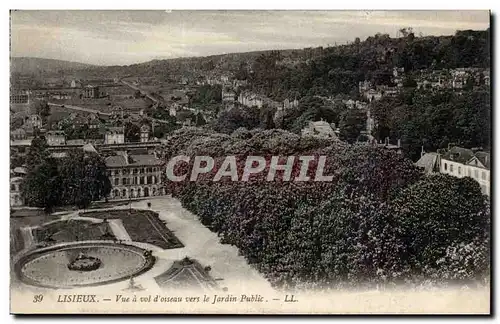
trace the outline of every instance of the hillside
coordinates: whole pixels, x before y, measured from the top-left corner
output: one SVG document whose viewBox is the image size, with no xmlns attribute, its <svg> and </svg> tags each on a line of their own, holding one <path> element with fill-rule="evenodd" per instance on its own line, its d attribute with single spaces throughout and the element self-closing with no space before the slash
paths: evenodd
<svg viewBox="0 0 500 324">
<path fill-rule="evenodd" d="M 58 60 L 20 57 L 11 59 L 11 71 L 23 74 L 39 73 L 52 74 L 61 71 L 78 71 L 78 77 L 98 77 L 104 75 L 118 77 L 136 76 L 168 78 L 177 79 L 181 76 L 193 77 L 230 72 L 240 79 L 248 79 L 255 90 L 261 89 L 267 96 L 280 98 L 286 96 L 289 91 L 296 92 L 297 88 L 307 91 L 312 87 L 323 87 L 325 82 L 334 75 L 338 75 L 344 84 L 333 87 L 333 92 L 348 93 L 362 80 L 376 78 L 378 74 L 384 74 L 396 67 L 404 67 L 405 71 L 413 71 L 429 68 L 437 69 L 463 67 L 490 67 L 489 30 L 483 31 L 458 31 L 452 36 L 433 36 L 417 37 L 411 33 L 405 37 L 391 38 L 386 34 L 377 33 L 363 41 L 358 38 L 349 44 L 336 46 L 272 51 L 260 51 L 224 54 L 201 57 L 187 57 L 152 61 L 124 66 L 98 66 Z"/>
<path fill-rule="evenodd" d="M 11 57 L 11 73 L 29 74 L 36 73 L 57 73 L 61 71 L 65 71 L 80 70 L 95 67 L 94 65 L 86 64 L 82 63 L 59 60 L 42 58 L 26 57 Z"/>
</svg>

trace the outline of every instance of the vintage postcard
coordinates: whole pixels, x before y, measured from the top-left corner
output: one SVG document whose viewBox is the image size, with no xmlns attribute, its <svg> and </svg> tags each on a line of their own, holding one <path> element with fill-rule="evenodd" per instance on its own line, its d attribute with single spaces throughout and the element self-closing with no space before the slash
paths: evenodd
<svg viewBox="0 0 500 324">
<path fill-rule="evenodd" d="M 10 11 L 10 310 L 15 314 L 491 314 L 490 302 L 491 88 L 490 11 L 170 11 L 14 10 Z"/>
</svg>

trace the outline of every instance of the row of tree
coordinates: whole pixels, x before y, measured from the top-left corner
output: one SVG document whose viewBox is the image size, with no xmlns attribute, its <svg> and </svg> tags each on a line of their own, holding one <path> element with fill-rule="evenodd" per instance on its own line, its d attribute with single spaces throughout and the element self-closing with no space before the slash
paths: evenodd
<svg viewBox="0 0 500 324">
<path fill-rule="evenodd" d="M 181 200 L 183 206 L 198 216 L 203 224 L 219 234 L 222 242 L 237 246 L 240 252 L 277 287 L 298 288 L 330 288 L 348 286 L 407 283 L 421 283 L 426 280 L 449 283 L 483 279 L 488 274 L 489 242 L 489 206 L 477 183 L 469 178 L 459 179 L 444 175 L 426 177 L 408 160 L 394 152 L 369 146 L 351 145 L 333 140 L 321 141 L 280 130 L 238 130 L 228 135 L 197 129 L 182 129 L 174 133 L 164 148 L 165 158 L 181 154 L 190 156 L 207 155 L 215 157 L 215 168 L 208 174 L 201 175 L 197 182 L 165 182 L 173 195 Z M 268 165 L 264 172 L 251 176 L 248 182 L 232 181 L 226 176 L 216 183 L 211 180 L 222 164 L 226 155 L 235 155 L 240 177 L 246 156 L 253 155 L 275 155 L 286 156 L 290 155 L 327 156 L 324 174 L 333 175 L 333 182 L 300 182 L 266 181 Z M 178 175 L 190 172 L 190 164 L 179 164 L 173 172 Z M 291 175 L 298 175 L 300 165 L 294 164 Z M 316 163 L 312 163 L 309 171 L 313 172 Z"/>
<path fill-rule="evenodd" d="M 47 149 L 47 144 L 43 136 L 34 138 L 26 159 L 28 173 L 21 185 L 21 193 L 26 204 L 30 206 L 43 208 L 47 211 L 51 211 L 58 206 L 72 205 L 82 208 L 89 206 L 91 202 L 107 197 L 111 189 L 111 184 L 108 177 L 105 163 L 103 158 L 97 154 L 80 150 L 70 151 L 66 157 L 56 158 L 51 157 Z"/>
</svg>

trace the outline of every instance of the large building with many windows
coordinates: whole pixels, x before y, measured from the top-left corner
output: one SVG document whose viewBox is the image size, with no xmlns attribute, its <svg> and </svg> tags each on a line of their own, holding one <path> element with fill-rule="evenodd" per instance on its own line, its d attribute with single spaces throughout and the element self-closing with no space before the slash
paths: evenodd
<svg viewBox="0 0 500 324">
<path fill-rule="evenodd" d="M 459 147 L 452 147 L 444 153 L 440 155 L 440 173 L 448 174 L 460 178 L 468 176 L 472 178 L 478 182 L 481 188 L 482 193 L 490 196 L 490 153 L 479 151 L 475 152 L 472 150 Z"/>
<path fill-rule="evenodd" d="M 112 187 L 110 195 L 110 199 L 129 199 L 134 198 L 156 196 L 163 195 L 164 191 L 161 180 L 163 161 L 150 154 L 129 154 L 126 152 L 117 152 L 117 155 L 106 157 L 106 165 L 109 173 L 109 177 Z"/>
<path fill-rule="evenodd" d="M 443 151 L 439 151 L 436 153 L 426 153 L 422 152 L 422 156 L 416 165 L 423 168 L 426 173 L 432 173 L 437 172 L 454 176 L 459 178 L 466 177 L 470 177 L 476 181 L 480 185 L 482 193 L 489 196 L 491 187 L 490 180 L 490 153 L 481 151 L 468 149 L 455 146 Z"/>
</svg>

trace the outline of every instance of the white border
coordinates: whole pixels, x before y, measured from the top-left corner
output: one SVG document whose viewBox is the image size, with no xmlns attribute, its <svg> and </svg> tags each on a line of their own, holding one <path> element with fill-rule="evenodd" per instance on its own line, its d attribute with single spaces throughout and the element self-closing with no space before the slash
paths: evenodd
<svg viewBox="0 0 500 324">
<path fill-rule="evenodd" d="M 438 3 L 434 1 L 424 0 L 407 2 L 397 1 L 360 1 L 338 2 L 320 0 L 271 2 L 267 0 L 255 0 L 246 2 L 230 1 L 200 1 L 185 0 L 174 3 L 167 1 L 158 1 L 142 0 L 138 2 L 121 2 L 87 0 L 78 2 L 64 1 L 49 1 L 3 1 L 0 13 L 2 30 L 0 43 L 2 47 L 0 65 L 0 72 L 2 83 L 0 90 L 2 107 L 0 119 L 5 125 L 1 128 L 2 134 L 0 144 L 3 152 L 9 152 L 8 102 L 9 74 L 9 9 L 110 9 L 114 8 L 125 9 L 268 9 L 362 9 L 416 9 L 425 10 L 448 9 L 492 9 L 494 14 L 500 12 L 498 2 L 481 0 L 469 1 L 451 1 Z M 2 219 L 4 232 L 3 241 L 0 246 L 3 258 L 9 256 L 9 232 L 9 226 L 8 174 L 9 154 L 2 154 L 0 180 L 1 195 L 0 196 L 3 215 Z M 23 318 L 19 319 L 9 316 L 9 273 L 8 262 L 3 262 L 0 291 L 1 297 L 1 311 L 3 323 L 34 321 L 34 319 Z M 124 318 L 109 317 L 107 318 L 88 318 L 94 323 L 104 323 L 104 321 L 122 321 Z M 343 318 L 333 317 L 328 319 L 336 322 L 361 321 L 366 318 Z M 180 318 L 152 318 L 161 321 L 177 322 Z M 437 318 L 420 318 L 428 323 L 439 322 Z M 65 321 L 69 318 L 46 318 L 46 321 Z M 494 124 L 500 125 L 500 113 L 496 112 Z M 220 321 L 220 318 L 196 318 L 206 321 Z M 143 318 L 133 318 L 129 322 L 143 323 Z M 495 220 L 494 232 L 499 233 L 499 221 Z M 266 322 L 272 320 L 268 318 L 251 319 Z M 310 318 L 296 318 L 301 322 L 308 322 Z M 495 273 L 496 280 L 493 282 L 498 282 L 498 264 Z M 495 52 L 498 56 L 498 43 L 494 43 Z M 405 321 L 409 319 L 402 317 L 394 320 Z M 496 249 L 495 257 L 498 263 L 498 249 Z M 498 73 L 498 60 L 497 65 L 493 71 Z M 496 135 L 493 143 L 497 143 L 498 138 Z M 495 190 L 495 199 L 500 194 Z M 496 99 L 493 106 L 498 107 Z M 377 320 L 386 321 L 385 317 Z M 496 37 L 496 27 L 493 32 Z M 191 321 L 192 319 L 182 318 Z M 500 201 L 496 199 L 492 201 Z M 44 319 L 36 319 L 40 321 Z"/>
</svg>

